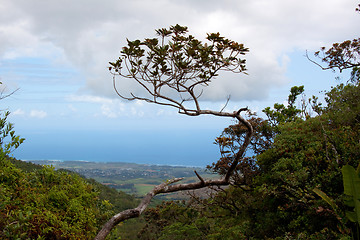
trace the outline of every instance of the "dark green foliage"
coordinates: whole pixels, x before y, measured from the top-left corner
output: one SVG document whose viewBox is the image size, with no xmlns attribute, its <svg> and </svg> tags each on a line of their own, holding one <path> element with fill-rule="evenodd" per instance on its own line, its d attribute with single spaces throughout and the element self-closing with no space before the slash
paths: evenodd
<svg viewBox="0 0 360 240">
<path fill-rule="evenodd" d="M 271 126 L 275 128 L 274 130 L 278 131 L 278 126 L 285 123 L 294 121 L 301 118 L 301 114 L 305 114 L 306 113 L 302 109 L 298 109 L 296 105 L 296 101 L 299 95 L 301 95 L 304 91 L 304 86 L 295 86 L 291 88 L 290 93 L 288 97 L 288 103 L 286 107 L 284 104 L 275 103 L 273 109 L 269 108 L 271 107 L 266 107 L 263 111 L 269 119 L 267 121 L 271 124 Z"/>
<path fill-rule="evenodd" d="M 299 121 L 287 124 L 281 127 L 281 133 L 275 140 L 273 147 L 258 157 L 258 163 L 263 173 L 258 178 L 258 188 L 263 195 L 263 200 L 269 208 L 270 214 L 276 209 L 281 214 L 275 214 L 271 217 L 272 221 L 279 223 L 285 229 L 279 229 L 278 234 L 284 234 L 283 230 L 297 235 L 305 232 L 312 233 L 323 231 L 325 228 L 336 229 L 338 223 L 336 217 L 329 209 L 316 199 L 312 191 L 316 187 L 331 193 L 335 196 L 339 197 L 342 192 L 341 172 L 335 158 L 332 158 L 327 155 L 327 143 L 324 139 L 321 126 L 321 122 L 319 118 L 316 118 L 305 121 L 299 120 Z M 276 237 L 277 235 L 267 236 L 270 237 Z M 335 235 L 331 238 L 336 238 Z"/>
<path fill-rule="evenodd" d="M 17 168 L 6 159 L 1 159 L 0 178 L 0 188 L 2 193 L 0 196 L 0 212 L 1 216 L 0 220 L 1 238 L 9 238 L 32 239 L 36 238 L 45 239 L 88 239 L 94 236 L 99 226 L 111 213 L 111 204 L 105 201 L 98 200 L 98 193 L 94 190 L 93 186 L 89 184 L 82 178 L 75 174 L 70 174 L 63 172 L 59 172 L 50 167 L 46 167 L 27 173 Z"/>
<path fill-rule="evenodd" d="M 145 219 L 147 223 L 143 229 L 139 234 L 141 239 L 205 239 L 207 229 L 209 228 L 207 221 L 204 227 L 204 224 L 198 218 L 200 214 L 194 209 L 190 207 L 183 202 L 164 202 L 163 204 L 156 207 L 148 210 L 145 215 Z"/>
<path fill-rule="evenodd" d="M 91 184 L 99 193 L 99 197 L 101 200 L 105 200 L 110 202 L 113 207 L 112 211 L 116 212 L 120 212 L 124 210 L 136 207 L 139 203 L 140 201 L 133 196 L 127 194 L 121 191 L 117 191 L 117 190 L 104 185 L 98 182 L 93 179 L 87 179 L 87 182 Z"/>
<path fill-rule="evenodd" d="M 326 98 L 327 106 L 324 110 L 327 114 L 333 123 L 333 124 L 337 126 L 344 125 L 352 127 L 359 127 L 360 117 L 360 108 L 359 104 L 360 94 L 360 87 L 359 82 L 356 84 L 341 84 L 331 89 L 331 91 L 326 94 Z"/>
<path fill-rule="evenodd" d="M 98 229 L 110 216 L 117 212 L 134 207 L 138 204 L 138 200 L 133 197 L 103 185 L 92 179 L 85 179 L 77 174 L 66 170 L 60 170 L 56 171 L 50 167 L 45 167 L 13 159 L 4 159 L 0 168 L 0 189 L 2 193 L 0 197 L 0 213 L 2 217 L 0 219 L 0 237 L 11 236 L 17 236 L 21 239 L 33 238 L 37 236 L 47 239 L 91 239 L 98 230 Z M 117 239 L 122 233 L 114 233 L 112 238 Z"/>
<path fill-rule="evenodd" d="M 346 85 L 339 85 L 326 94 L 327 106 L 322 109 L 322 115 L 304 120 L 300 119 L 280 126 L 280 132 L 271 148 L 258 156 L 258 163 L 262 173 L 258 179 L 261 191 L 271 198 L 270 202 L 286 213 L 280 222 L 288 223 L 286 231 L 297 232 L 302 228 L 309 233 L 327 232 L 329 238 L 336 239 L 339 234 L 346 234 L 349 230 L 341 228 L 347 223 L 320 200 L 312 192 L 313 188 L 317 187 L 324 191 L 342 206 L 343 183 L 340 169 L 344 164 L 358 165 L 360 157 L 358 140 L 360 136 L 358 116 L 360 104 L 355 98 L 360 93 L 358 85 L 350 84 Z M 345 212 L 343 206 L 341 212 Z M 294 220 L 296 224 L 292 227 Z"/>
<path fill-rule="evenodd" d="M 252 141 L 252 145 L 258 143 L 259 136 L 266 140 L 261 130 L 265 123 L 274 143 L 264 148 L 256 158 L 256 162 L 249 162 L 249 158 L 244 158 L 243 163 L 239 165 L 240 178 L 235 178 L 234 186 L 221 190 L 213 197 L 205 200 L 197 199 L 188 205 L 171 203 L 171 208 L 166 203 L 148 212 L 148 226 L 144 229 L 151 231 L 154 235 L 153 239 L 159 238 L 168 239 L 326 239 L 350 239 L 352 226 L 345 216 L 347 209 L 343 191 L 343 181 L 341 169 L 344 165 L 349 164 L 354 167 L 358 167 L 360 156 L 360 137 L 359 112 L 360 103 L 359 99 L 360 89 L 358 84 L 349 83 L 345 85 L 339 85 L 326 94 L 326 106 L 321 108 L 320 115 L 311 117 L 295 107 L 296 96 L 302 92 L 303 88 L 293 88 L 289 97 L 289 105 L 266 110 L 271 121 L 272 126 L 265 120 L 253 117 L 252 122 L 254 126 L 256 139 Z M 222 135 L 216 140 L 223 152 L 223 158 L 231 158 L 237 142 L 241 142 L 243 131 L 236 124 L 226 129 Z M 319 189 L 328 195 L 338 207 L 336 211 L 312 190 Z M 219 165 L 213 165 L 212 169 L 221 173 L 223 168 Z"/>
<path fill-rule="evenodd" d="M 356 223 L 358 227 L 360 224 L 360 176 L 359 171 L 360 163 L 357 172 L 352 166 L 348 165 L 343 166 L 342 171 L 343 177 L 344 191 L 345 197 L 346 195 L 345 203 L 347 206 L 353 209 L 352 211 L 347 211 L 346 214 L 347 218 L 351 221 L 355 223 Z"/>
<path fill-rule="evenodd" d="M 353 166 L 347 165 L 343 166 L 342 171 L 343 176 L 344 194 L 345 194 L 344 203 L 348 208 L 346 212 L 346 216 L 348 220 L 349 220 L 353 223 L 352 230 L 352 235 L 353 239 L 360 239 L 360 163 L 356 171 Z"/>
<path fill-rule="evenodd" d="M 10 161 L 15 167 L 20 169 L 25 172 L 32 172 L 36 170 L 38 170 L 44 168 L 40 165 L 29 162 L 18 160 L 14 158 L 10 158 Z"/>
</svg>

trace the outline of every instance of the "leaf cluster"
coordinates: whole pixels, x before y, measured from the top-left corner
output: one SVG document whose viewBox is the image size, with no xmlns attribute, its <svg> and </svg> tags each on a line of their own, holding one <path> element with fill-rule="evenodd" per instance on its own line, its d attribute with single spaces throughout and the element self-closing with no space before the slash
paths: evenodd
<svg viewBox="0 0 360 240">
<path fill-rule="evenodd" d="M 219 71 L 230 71 L 235 73 L 246 72 L 245 61 L 242 57 L 249 51 L 241 44 L 223 37 L 218 33 L 208 33 L 206 38 L 208 42 L 204 43 L 189 34 L 187 28 L 179 25 L 168 27 L 156 30 L 158 37 L 141 41 L 137 40 L 131 41 L 127 40 L 127 46 L 122 49 L 119 59 L 114 62 L 110 62 L 109 70 L 114 74 L 114 77 L 118 75 L 124 78 L 131 78 L 145 91 L 144 95 L 138 95 L 132 92 L 129 96 L 125 96 L 118 92 L 121 97 L 128 100 L 134 100 L 136 99 L 154 103 L 172 106 L 186 112 L 183 102 L 193 101 L 197 110 L 198 99 L 202 93 L 202 87 L 208 85 L 212 79 L 218 76 Z M 168 97 L 172 94 L 179 97 L 179 99 Z"/>
<path fill-rule="evenodd" d="M 304 90 L 304 86 L 295 86 L 291 88 L 290 93 L 288 97 L 287 106 L 283 104 L 275 103 L 273 109 L 269 108 L 271 107 L 266 107 L 263 111 L 266 115 L 270 124 L 275 128 L 280 125 L 288 122 L 292 122 L 296 120 L 301 118 L 301 113 L 304 113 L 303 109 L 298 109 L 296 105 L 296 101 L 299 95 L 303 94 Z"/>
<path fill-rule="evenodd" d="M 331 48 L 327 49 L 323 46 L 320 51 L 315 52 L 315 56 L 319 58 L 322 62 L 326 64 L 325 68 L 316 63 L 318 65 L 323 69 L 330 69 L 334 70 L 336 69 L 341 72 L 347 69 L 351 69 L 351 76 L 350 81 L 354 82 L 358 82 L 359 80 L 360 73 L 359 69 L 360 65 L 359 58 L 360 60 L 360 38 L 357 39 L 349 40 L 339 43 L 334 43 Z"/>
<path fill-rule="evenodd" d="M 14 125 L 7 120 L 10 114 L 9 110 L 1 113 L 0 118 L 0 152 L 3 157 L 9 154 L 17 148 L 23 143 L 25 139 L 15 134 L 14 127 Z"/>
</svg>

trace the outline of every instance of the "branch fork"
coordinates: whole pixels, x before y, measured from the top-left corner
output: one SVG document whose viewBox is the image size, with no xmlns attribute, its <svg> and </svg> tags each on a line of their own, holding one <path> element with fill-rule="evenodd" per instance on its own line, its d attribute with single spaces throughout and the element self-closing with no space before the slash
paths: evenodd
<svg viewBox="0 0 360 240">
<path fill-rule="evenodd" d="M 211 81 L 218 76 L 218 72 L 225 71 L 236 73 L 246 73 L 245 60 L 240 57 L 249 51 L 241 44 L 222 37 L 219 33 L 208 34 L 206 39 L 210 42 L 204 44 L 187 33 L 187 27 L 176 25 L 169 28 L 156 30 L 160 39 L 151 39 L 128 41 L 128 46 L 124 47 L 118 60 L 110 63 L 109 71 L 113 76 L 113 86 L 119 97 L 129 101 L 138 100 L 176 108 L 180 114 L 184 114 L 189 116 L 210 115 L 235 118 L 248 129 L 243 142 L 235 155 L 230 167 L 222 178 L 213 180 L 204 180 L 195 170 L 195 174 L 199 180 L 198 182 L 182 184 L 178 182 L 183 178 L 174 178 L 154 187 L 144 198 L 137 208 L 126 210 L 115 215 L 106 223 L 95 238 L 97 240 L 105 239 L 113 227 L 124 220 L 137 217 L 147 208 L 152 198 L 158 194 L 197 189 L 213 186 L 222 186 L 230 184 L 230 179 L 244 155 L 253 134 L 253 128 L 249 121 L 241 116 L 241 112 L 249 110 L 241 107 L 238 111 L 230 112 L 224 112 L 230 99 L 229 95 L 224 106 L 220 111 L 204 110 L 200 108 L 200 98 L 203 92 L 203 87 L 208 86 Z M 146 92 L 141 96 L 131 92 L 126 96 L 120 93 L 116 85 L 116 76 L 132 80 Z"/>
</svg>

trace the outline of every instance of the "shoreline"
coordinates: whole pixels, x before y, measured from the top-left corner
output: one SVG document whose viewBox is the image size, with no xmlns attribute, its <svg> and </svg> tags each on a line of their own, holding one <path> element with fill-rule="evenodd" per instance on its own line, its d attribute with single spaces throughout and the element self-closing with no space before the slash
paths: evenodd
<svg viewBox="0 0 360 240">
<path fill-rule="evenodd" d="M 132 165 L 145 166 L 152 167 L 150 166 L 159 167 L 170 167 L 195 168 L 206 169 L 206 167 L 204 166 L 194 166 L 175 164 L 177 165 L 168 164 L 164 164 L 144 163 L 136 163 L 132 162 L 114 161 L 107 162 L 99 161 L 79 160 L 69 160 L 49 159 L 17 159 L 25 162 L 29 162 L 37 164 L 45 165 L 53 165 L 50 163 L 65 163 L 63 164 L 69 163 L 67 164 L 76 163 L 82 163 L 86 164 L 87 163 L 98 164 L 109 165 L 113 164 L 120 165 Z M 45 162 L 45 164 L 40 163 Z"/>
</svg>

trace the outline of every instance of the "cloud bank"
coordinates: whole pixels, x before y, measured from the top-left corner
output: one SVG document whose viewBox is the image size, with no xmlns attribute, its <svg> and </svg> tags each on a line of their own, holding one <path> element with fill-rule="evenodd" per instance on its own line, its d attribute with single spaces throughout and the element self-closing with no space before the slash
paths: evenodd
<svg viewBox="0 0 360 240">
<path fill-rule="evenodd" d="M 305 52 L 306 49 L 312 51 L 336 41 L 355 38 L 355 33 L 359 32 L 359 17 L 354 10 L 356 6 L 353 0 L 321 0 L 305 1 L 285 0 L 257 1 L 233 0 L 217 1 L 213 0 L 183 1 L 159 0 L 152 1 L 138 0 L 129 1 L 119 0 L 96 1 L 82 0 L 47 1 L 3 0 L 0 9 L 0 35 L 5 36 L 0 38 L 0 59 L 15 59 L 28 57 L 43 58 L 53 62 L 70 64 L 86 78 L 86 90 L 100 97 L 115 97 L 110 76 L 107 70 L 107 63 L 116 59 L 127 38 L 132 39 L 141 39 L 155 36 L 155 29 L 177 24 L 188 26 L 191 34 L 203 40 L 208 32 L 220 32 L 223 36 L 242 43 L 251 50 L 246 57 L 249 75 L 220 75 L 204 93 L 204 100 L 216 101 L 225 99 L 227 95 L 231 95 L 233 100 L 257 100 L 267 97 L 270 89 L 282 85 L 290 80 L 285 77 L 286 67 L 289 60 L 288 54 L 294 51 Z M 131 85 L 120 86 L 125 91 L 131 91 Z M 104 107 L 103 112 L 107 114 L 109 109 Z M 45 114 L 35 113 L 41 117 Z"/>
</svg>

